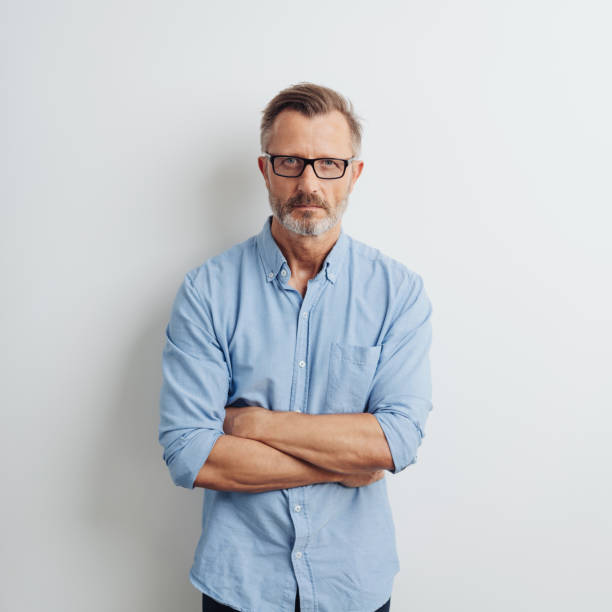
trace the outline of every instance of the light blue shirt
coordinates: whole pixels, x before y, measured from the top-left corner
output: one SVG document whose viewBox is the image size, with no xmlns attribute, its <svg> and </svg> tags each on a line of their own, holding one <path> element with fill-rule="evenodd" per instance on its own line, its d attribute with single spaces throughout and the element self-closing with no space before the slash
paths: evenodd
<svg viewBox="0 0 612 612">
<path fill-rule="evenodd" d="M 174 484 L 190 489 L 217 439 L 222 435 L 226 405 L 256 405 L 275 410 L 314 414 L 371 412 L 377 419 L 389 445 L 394 464 L 393 475 L 414 463 L 432 405 L 429 353 L 431 342 L 431 306 L 421 276 L 396 260 L 341 231 L 318 274 L 308 282 L 305 296 L 289 285 L 291 271 L 270 230 L 271 214 L 261 232 L 209 259 L 186 274 L 173 302 L 162 358 L 159 441 Z M 384 477 L 366 487 L 346 487 L 338 483 L 321 483 L 256 493 L 204 490 L 202 529 L 190 573 L 191 584 L 217 601 L 243 612 L 293 612 L 298 587 L 303 612 L 373 612 L 391 597 L 394 577 L 400 569 L 396 548 L 394 524 Z"/>
</svg>

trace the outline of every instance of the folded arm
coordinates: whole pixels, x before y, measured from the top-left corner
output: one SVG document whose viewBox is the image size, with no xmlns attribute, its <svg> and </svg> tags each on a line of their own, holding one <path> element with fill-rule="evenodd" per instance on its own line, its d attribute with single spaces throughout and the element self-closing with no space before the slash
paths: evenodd
<svg viewBox="0 0 612 612">
<path fill-rule="evenodd" d="M 237 491 L 254 493 L 326 482 L 340 482 L 342 475 L 322 468 L 282 452 L 260 442 L 231 435 L 224 435 L 219 437 L 195 479 L 194 486 L 226 491 Z"/>
<path fill-rule="evenodd" d="M 252 441 L 256 441 L 337 474 L 365 472 L 382 469 L 393 470 L 393 462 L 388 444 L 381 428 L 375 416 L 369 413 L 333 414 L 322 414 L 318 415 L 272 410 L 256 407 L 226 407 L 226 412 L 231 418 L 226 418 L 224 428 L 227 433 L 231 424 L 231 434 Z"/>
</svg>

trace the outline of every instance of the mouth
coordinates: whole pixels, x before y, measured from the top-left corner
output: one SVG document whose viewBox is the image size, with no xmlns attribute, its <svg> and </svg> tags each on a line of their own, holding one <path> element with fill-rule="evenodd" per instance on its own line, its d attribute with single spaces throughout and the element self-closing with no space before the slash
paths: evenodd
<svg viewBox="0 0 612 612">
<path fill-rule="evenodd" d="M 318 209 L 322 208 L 321 206 L 309 205 L 298 205 L 294 207 L 296 208 L 307 209 Z"/>
</svg>

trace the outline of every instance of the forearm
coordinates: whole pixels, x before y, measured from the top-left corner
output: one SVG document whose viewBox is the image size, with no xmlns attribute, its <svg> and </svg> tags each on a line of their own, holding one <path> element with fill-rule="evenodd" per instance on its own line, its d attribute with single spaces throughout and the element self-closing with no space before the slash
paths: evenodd
<svg viewBox="0 0 612 612">
<path fill-rule="evenodd" d="M 392 470 L 394 466 L 387 440 L 375 416 L 371 413 L 329 414 L 316 415 L 283 411 L 262 411 L 255 414 L 257 426 L 246 432 L 245 437 L 257 440 L 285 453 L 327 470 L 342 474 L 364 472 L 382 469 Z"/>
<path fill-rule="evenodd" d="M 327 482 L 340 482 L 342 475 L 307 462 L 276 449 L 259 441 L 230 435 L 222 435 L 216 441 L 207 459 L 195 480 L 194 487 L 203 487 L 215 490 L 249 492 L 253 493 Z"/>
</svg>

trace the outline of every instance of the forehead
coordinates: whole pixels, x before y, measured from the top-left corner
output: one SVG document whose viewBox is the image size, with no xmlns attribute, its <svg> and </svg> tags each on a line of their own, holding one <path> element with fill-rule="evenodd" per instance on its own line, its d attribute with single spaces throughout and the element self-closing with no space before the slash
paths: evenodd
<svg viewBox="0 0 612 612">
<path fill-rule="evenodd" d="M 278 114 L 272 126 L 268 146 L 269 151 L 276 154 L 285 153 L 299 155 L 306 157 L 328 156 L 350 157 L 352 153 L 352 145 L 350 129 L 347 121 L 343 114 L 335 110 L 328 113 L 308 117 L 292 109 L 287 109 Z"/>
</svg>

